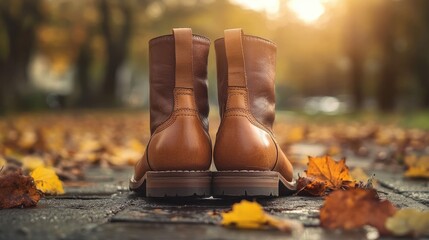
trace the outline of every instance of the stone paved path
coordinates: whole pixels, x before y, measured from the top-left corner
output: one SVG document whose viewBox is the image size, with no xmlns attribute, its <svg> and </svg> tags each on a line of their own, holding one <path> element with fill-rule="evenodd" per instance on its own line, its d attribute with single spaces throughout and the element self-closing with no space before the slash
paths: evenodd
<svg viewBox="0 0 429 240">
<path fill-rule="evenodd" d="M 284 239 L 288 238 L 301 239 L 373 239 L 377 237 L 377 232 L 371 228 L 345 233 L 325 231 L 319 227 L 318 210 L 323 202 L 322 198 L 292 196 L 272 199 L 257 199 L 267 211 L 280 217 L 300 220 L 305 225 L 305 230 L 300 236 L 292 236 L 273 230 L 240 230 L 225 228 L 217 225 L 220 219 L 219 213 L 229 208 L 238 199 L 193 199 L 167 200 L 157 201 L 136 196 L 128 191 L 127 182 L 133 168 L 106 169 L 98 168 L 93 168 L 86 171 L 87 181 L 66 186 L 66 195 L 55 197 L 48 197 L 41 200 L 36 208 L 24 209 L 10 209 L 0 210 L 0 239 L 177 239 Z M 407 207 L 422 209 L 427 209 L 429 205 L 429 183 L 425 181 L 416 181 L 404 180 L 400 173 L 392 173 L 377 170 L 375 174 L 379 184 L 377 188 L 380 192 L 382 198 L 387 198 L 400 208 Z M 351 160 L 349 164 L 359 164 Z"/>
</svg>

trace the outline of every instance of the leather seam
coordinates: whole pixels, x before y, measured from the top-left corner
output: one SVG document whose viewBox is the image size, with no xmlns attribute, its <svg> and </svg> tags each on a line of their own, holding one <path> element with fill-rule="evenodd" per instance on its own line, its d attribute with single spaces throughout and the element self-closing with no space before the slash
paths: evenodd
<svg viewBox="0 0 429 240">
<path fill-rule="evenodd" d="M 224 117 L 226 117 L 230 111 L 239 111 L 244 113 L 249 116 L 246 116 L 251 123 L 256 126 L 264 130 L 272 137 L 274 137 L 272 131 L 270 130 L 264 125 L 257 120 L 249 109 L 248 97 L 248 93 L 247 89 L 245 89 L 237 87 L 231 87 L 231 88 L 227 90 L 232 91 L 228 94 L 227 101 L 227 106 L 231 96 L 240 95 L 244 97 L 245 107 L 244 109 L 240 108 L 229 108 L 228 110 L 228 106 L 226 109 L 224 113 Z"/>
<path fill-rule="evenodd" d="M 188 114 L 184 113 L 176 113 L 181 110 L 175 110 L 175 112 L 173 114 L 166 123 L 158 127 L 154 134 L 159 133 L 163 131 L 172 125 L 177 119 L 177 117 L 182 116 L 197 116 L 197 115 L 195 111 L 181 111 L 184 112 L 188 112 Z"/>
</svg>

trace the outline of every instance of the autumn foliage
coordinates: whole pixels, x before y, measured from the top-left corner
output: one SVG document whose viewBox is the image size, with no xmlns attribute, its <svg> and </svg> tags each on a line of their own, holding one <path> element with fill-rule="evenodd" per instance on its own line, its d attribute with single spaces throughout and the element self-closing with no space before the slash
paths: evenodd
<svg viewBox="0 0 429 240">
<path fill-rule="evenodd" d="M 34 181 L 32 177 L 23 175 L 20 171 L 11 173 L 4 175 L 0 175 L 0 209 L 8 208 L 21 207 L 32 207 L 36 205 L 42 196 L 42 193 L 37 189 Z"/>
<path fill-rule="evenodd" d="M 345 159 L 341 159 L 338 163 L 329 156 L 325 156 L 321 157 L 309 157 L 308 167 L 306 171 L 306 177 L 299 177 L 297 181 L 297 188 L 299 194 L 316 196 L 324 196 L 327 192 L 342 189 L 346 189 L 350 187 L 354 187 L 356 184 L 352 178 L 349 172 L 349 168 L 345 165 Z"/>
<path fill-rule="evenodd" d="M 326 197 L 325 201 L 320 210 L 320 218 L 321 226 L 325 228 L 332 229 L 340 228 L 343 229 L 348 230 L 360 228 L 366 225 L 370 225 L 376 228 L 382 234 L 386 234 L 390 232 L 385 228 L 385 223 L 387 219 L 395 214 L 396 209 L 390 201 L 380 199 L 375 189 L 351 189 L 343 191 L 336 191 Z"/>
</svg>

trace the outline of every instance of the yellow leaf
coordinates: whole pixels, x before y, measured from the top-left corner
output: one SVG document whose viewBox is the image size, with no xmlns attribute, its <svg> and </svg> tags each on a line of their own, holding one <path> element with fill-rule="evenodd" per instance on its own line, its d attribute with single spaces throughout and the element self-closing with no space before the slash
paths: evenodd
<svg viewBox="0 0 429 240">
<path fill-rule="evenodd" d="M 23 148 L 26 149 L 31 148 L 37 141 L 37 136 L 35 132 L 31 130 L 27 130 L 22 132 L 22 135 L 18 142 L 18 145 Z"/>
<path fill-rule="evenodd" d="M 420 211 L 416 209 L 401 209 L 395 213 L 392 217 L 388 218 L 385 224 L 386 228 L 390 231 L 397 236 L 405 236 L 407 235 L 420 236 L 429 234 L 429 211 Z"/>
<path fill-rule="evenodd" d="M 36 188 L 46 194 L 50 194 L 55 195 L 60 194 L 64 194 L 64 191 L 63 186 L 61 181 L 55 172 L 54 169 L 50 168 L 43 167 L 39 167 L 29 174 L 32 176 L 36 184 Z"/>
<path fill-rule="evenodd" d="M 429 178 L 429 169 L 421 167 L 410 167 L 404 174 L 405 177 L 414 178 Z"/>
<path fill-rule="evenodd" d="M 40 167 L 44 167 L 45 165 L 45 164 L 42 158 L 37 156 L 24 156 L 22 160 L 23 165 L 22 167 L 27 170 L 32 171 L 37 168 Z"/>
<path fill-rule="evenodd" d="M 126 165 L 134 165 L 141 157 L 142 155 L 143 154 L 139 152 L 132 149 L 121 147 L 123 148 L 117 147 L 112 150 L 113 154 L 108 158 L 108 162 L 112 164 L 113 165 L 119 166 Z"/>
<path fill-rule="evenodd" d="M 301 223 L 295 221 L 284 219 L 279 219 L 272 216 L 264 212 L 262 206 L 255 202 L 251 202 L 243 199 L 240 203 L 237 203 L 232 206 L 232 211 L 222 213 L 222 220 L 221 224 L 225 226 L 234 226 L 238 228 L 251 229 L 260 229 L 269 226 L 276 228 L 282 231 L 288 232 L 295 231 L 302 231 L 303 228 Z"/>
<path fill-rule="evenodd" d="M 222 213 L 222 225 L 234 225 L 240 228 L 259 228 L 268 223 L 266 216 L 262 208 L 259 204 L 255 202 L 251 202 L 243 200 L 239 203 L 237 203 L 232 206 L 232 212 Z"/>
<path fill-rule="evenodd" d="M 0 169 L 5 166 L 6 166 L 6 162 L 7 163 L 5 159 L 4 158 L 0 156 Z"/>
<path fill-rule="evenodd" d="M 410 155 L 412 156 L 408 156 L 405 158 L 405 162 L 408 167 L 408 169 L 404 174 L 405 177 L 414 178 L 429 178 L 429 156 L 424 156 L 418 157 L 414 155 Z"/>
<path fill-rule="evenodd" d="M 129 140 L 127 144 L 131 149 L 140 153 L 143 154 L 146 148 L 147 147 L 138 140 L 136 139 L 132 139 L 130 140 Z"/>
<path fill-rule="evenodd" d="M 303 140 L 305 136 L 305 129 L 302 127 L 297 126 L 290 129 L 287 135 L 287 137 L 286 141 L 289 143 L 295 143 Z"/>
<path fill-rule="evenodd" d="M 98 150 L 102 147 L 100 142 L 96 140 L 92 139 L 83 139 L 80 143 L 79 147 L 79 151 L 82 152 L 93 152 Z"/>
</svg>

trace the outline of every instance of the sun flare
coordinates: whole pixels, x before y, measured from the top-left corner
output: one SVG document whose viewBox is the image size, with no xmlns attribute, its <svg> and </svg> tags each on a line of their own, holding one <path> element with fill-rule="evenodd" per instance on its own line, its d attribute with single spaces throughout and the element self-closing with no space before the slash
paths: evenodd
<svg viewBox="0 0 429 240">
<path fill-rule="evenodd" d="M 251 9 L 257 11 L 263 11 L 267 13 L 268 17 L 273 18 L 277 18 L 282 7 L 285 6 L 293 11 L 299 19 L 307 23 L 312 23 L 319 19 L 325 12 L 325 8 L 322 2 L 326 2 L 328 0 L 289 0 L 283 5 L 280 0 L 230 0 L 232 3 L 240 5 L 247 9 Z"/>
<path fill-rule="evenodd" d="M 321 0 L 291 0 L 288 2 L 288 6 L 297 16 L 297 17 L 304 21 L 304 22 L 311 23 L 317 20 L 325 12 L 325 8 L 321 2 Z"/>
<path fill-rule="evenodd" d="M 268 14 L 276 15 L 279 12 L 280 4 L 279 0 L 230 0 L 231 2 L 242 6 L 248 9 L 251 9 L 257 11 L 264 11 Z"/>
</svg>

